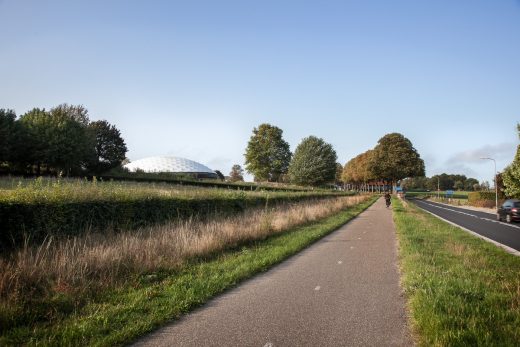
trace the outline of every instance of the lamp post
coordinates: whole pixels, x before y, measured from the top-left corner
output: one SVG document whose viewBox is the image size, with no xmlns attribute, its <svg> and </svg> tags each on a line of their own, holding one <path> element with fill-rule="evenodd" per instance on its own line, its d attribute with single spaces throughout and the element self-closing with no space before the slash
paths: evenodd
<svg viewBox="0 0 520 347">
<path fill-rule="evenodd" d="M 496 202 L 496 206 L 495 204 L 497 211 L 498 209 L 498 185 L 497 178 L 496 163 L 495 159 L 487 157 L 483 158 L 481 158 L 479 159 L 486 160 L 491 160 L 494 162 L 494 166 L 495 184 L 495 188 Z"/>
</svg>

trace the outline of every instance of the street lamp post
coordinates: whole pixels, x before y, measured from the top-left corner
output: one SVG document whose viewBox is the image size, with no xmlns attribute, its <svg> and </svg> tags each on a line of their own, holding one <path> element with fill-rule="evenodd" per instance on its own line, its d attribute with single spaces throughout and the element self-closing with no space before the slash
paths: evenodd
<svg viewBox="0 0 520 347">
<path fill-rule="evenodd" d="M 495 159 L 486 157 L 485 158 L 481 158 L 479 159 L 487 160 L 491 160 L 494 162 L 494 166 L 495 184 L 495 190 L 496 202 L 496 206 L 495 204 L 497 211 L 498 209 L 498 185 L 497 178 L 496 163 Z"/>
</svg>

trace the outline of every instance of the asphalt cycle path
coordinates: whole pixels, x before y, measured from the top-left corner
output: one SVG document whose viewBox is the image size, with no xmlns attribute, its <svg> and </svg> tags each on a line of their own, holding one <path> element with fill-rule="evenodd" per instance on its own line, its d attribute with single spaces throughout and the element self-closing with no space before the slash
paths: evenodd
<svg viewBox="0 0 520 347">
<path fill-rule="evenodd" d="M 406 346 L 413 345 L 408 329 L 404 295 L 399 285 L 399 275 L 397 263 L 397 245 L 391 210 L 386 208 L 384 199 L 379 199 L 376 203 L 349 223 L 288 260 L 216 298 L 183 318 L 164 327 L 136 342 L 135 346 L 382 346 Z"/>
<path fill-rule="evenodd" d="M 497 243 L 511 249 L 511 251 L 518 255 L 520 254 L 520 225 L 516 223 L 507 223 L 496 221 L 496 214 L 492 214 L 484 212 L 470 210 L 446 205 L 428 201 L 412 199 L 411 201 L 421 208 L 444 219 Z"/>
</svg>

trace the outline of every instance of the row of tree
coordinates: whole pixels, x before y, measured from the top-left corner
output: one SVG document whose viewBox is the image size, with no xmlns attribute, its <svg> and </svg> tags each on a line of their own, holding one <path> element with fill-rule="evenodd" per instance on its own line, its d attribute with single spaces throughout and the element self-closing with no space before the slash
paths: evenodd
<svg viewBox="0 0 520 347">
<path fill-rule="evenodd" d="M 289 182 L 300 185 L 318 186 L 335 181 L 338 166 L 336 153 L 331 144 L 318 137 L 310 136 L 303 139 L 293 154 L 290 150 L 289 145 L 283 138 L 283 130 L 270 124 L 265 123 L 253 129 L 253 133 L 248 143 L 245 154 L 246 170 L 255 176 L 255 181 L 284 182 Z M 235 164 L 230 174 L 231 180 L 239 180 L 242 175 L 241 167 Z"/>
<path fill-rule="evenodd" d="M 63 104 L 48 110 L 35 108 L 17 118 L 14 110 L 0 109 L 0 164 L 3 171 L 35 174 L 39 175 L 43 172 L 57 174 L 83 174 L 87 173 L 100 174 L 120 165 L 125 158 L 127 148 L 118 128 L 104 120 L 90 122 L 87 108 L 80 105 L 73 105 Z"/>
<path fill-rule="evenodd" d="M 391 133 L 380 138 L 376 146 L 372 149 L 358 155 L 346 163 L 343 169 L 342 180 L 350 186 L 359 189 L 366 186 L 377 187 L 396 184 L 400 180 L 411 177 L 420 177 L 425 175 L 425 169 L 424 162 L 417 151 L 413 146 L 410 140 L 398 133 Z"/>
<path fill-rule="evenodd" d="M 483 182 L 481 185 L 478 180 L 474 178 L 468 178 L 464 175 L 442 173 L 444 174 L 436 175 L 429 178 L 427 177 L 416 177 L 403 179 L 400 186 L 407 190 L 425 190 L 436 191 L 437 189 L 444 190 L 458 190 L 473 191 L 489 189 L 489 183 Z"/>
</svg>

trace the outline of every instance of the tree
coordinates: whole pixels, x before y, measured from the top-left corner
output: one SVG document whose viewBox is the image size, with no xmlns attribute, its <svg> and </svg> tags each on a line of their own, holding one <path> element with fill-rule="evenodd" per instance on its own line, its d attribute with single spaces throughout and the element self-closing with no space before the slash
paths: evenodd
<svg viewBox="0 0 520 347">
<path fill-rule="evenodd" d="M 463 190 L 464 188 L 464 183 L 460 180 L 459 180 L 455 182 L 453 186 L 453 189 L 458 190 Z"/>
<path fill-rule="evenodd" d="M 88 130 L 84 122 L 88 118 L 83 108 L 71 106 L 59 106 L 48 112 L 43 109 L 35 108 L 20 117 L 20 123 L 25 139 L 22 151 L 24 154 L 23 159 L 26 163 L 36 165 L 38 175 L 42 164 L 48 169 L 61 170 L 68 174 L 73 170 L 77 171 L 82 169 L 93 158 L 95 139 Z"/>
<path fill-rule="evenodd" d="M 237 164 L 235 164 L 234 166 L 233 164 L 231 171 L 229 175 L 230 177 L 230 181 L 233 182 L 244 181 L 243 174 L 243 170 L 241 166 Z"/>
<path fill-rule="evenodd" d="M 245 154 L 246 170 L 255 176 L 255 181 L 278 181 L 281 175 L 287 172 L 291 157 L 289 145 L 282 137 L 283 131 L 278 127 L 265 123 L 254 129 L 253 134 L 248 143 Z"/>
<path fill-rule="evenodd" d="M 468 178 L 464 183 L 464 189 L 469 191 L 474 190 L 475 190 L 475 185 L 479 186 L 478 185 L 478 180 L 474 178 Z"/>
<path fill-rule="evenodd" d="M 49 157 L 48 165 L 58 170 L 62 171 L 68 175 L 73 171 L 77 172 L 85 168 L 95 157 L 95 148 L 96 140 L 94 135 L 88 128 L 88 111 L 82 106 L 71 106 L 64 104 L 50 110 L 50 125 L 51 139 L 49 143 Z"/>
<path fill-rule="evenodd" d="M 72 119 L 84 126 L 88 126 L 90 122 L 89 118 L 88 111 L 83 105 L 68 105 L 66 102 L 55 107 L 50 110 L 51 114 L 56 113 L 65 114 Z"/>
<path fill-rule="evenodd" d="M 354 158 L 349 161 L 345 166 L 342 177 L 344 182 L 359 185 L 364 185 L 376 179 L 375 175 L 371 170 L 370 162 L 372 161 L 373 150 L 369 150 L 365 152 L 358 155 Z"/>
<path fill-rule="evenodd" d="M 370 171 L 374 174 L 376 178 L 392 183 L 408 177 L 424 176 L 425 172 L 424 162 L 417 151 L 413 146 L 410 140 L 398 133 L 392 133 L 384 136 L 379 140 L 373 152 L 370 164 Z"/>
<path fill-rule="evenodd" d="M 515 157 L 512 163 L 507 167 L 506 167 L 501 175 L 501 179 L 504 187 L 503 190 L 507 197 L 511 197 L 520 198 L 520 145 L 519 145 L 516 152 Z M 520 138 L 520 124 L 517 124 L 517 130 Z"/>
<path fill-rule="evenodd" d="M 0 109 L 0 163 L 10 161 L 12 156 L 13 146 L 15 138 L 16 124 L 16 115 L 14 110 L 7 109 Z"/>
<path fill-rule="evenodd" d="M 411 177 L 403 180 L 400 185 L 403 189 L 410 190 L 410 189 L 415 190 L 424 190 L 428 189 L 427 184 L 429 180 L 429 178 L 425 177 Z"/>
<path fill-rule="evenodd" d="M 95 139 L 95 157 L 88 164 L 88 168 L 96 174 L 100 174 L 120 165 L 126 157 L 127 147 L 118 129 L 113 125 L 104 120 L 89 123 L 88 128 Z"/>
<path fill-rule="evenodd" d="M 225 176 L 223 175 L 221 171 L 217 170 L 213 171 L 215 172 L 219 180 L 220 179 L 222 181 L 226 180 L 225 179 Z"/>
<path fill-rule="evenodd" d="M 290 164 L 288 172 L 291 182 L 301 185 L 308 185 L 317 186 L 329 182 L 333 182 L 336 176 L 336 165 L 337 157 L 336 153 L 331 145 L 327 143 L 322 139 L 314 136 L 310 136 L 303 139 L 296 149 Z"/>
<path fill-rule="evenodd" d="M 19 156 L 17 160 L 21 165 L 35 165 L 37 174 L 41 174 L 41 165 L 50 162 L 49 144 L 52 139 L 52 131 L 50 131 L 50 122 L 51 124 L 50 114 L 44 109 L 34 108 L 27 112 L 20 117 L 19 121 L 24 139 L 22 148 L 20 150 Z"/>
<path fill-rule="evenodd" d="M 342 174 L 343 176 L 343 167 L 340 163 L 336 163 L 336 167 L 335 182 L 338 185 L 342 185 L 343 183 Z"/>
</svg>

